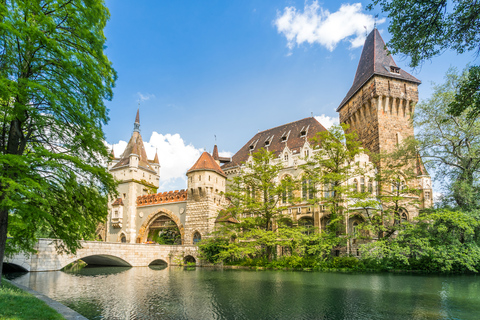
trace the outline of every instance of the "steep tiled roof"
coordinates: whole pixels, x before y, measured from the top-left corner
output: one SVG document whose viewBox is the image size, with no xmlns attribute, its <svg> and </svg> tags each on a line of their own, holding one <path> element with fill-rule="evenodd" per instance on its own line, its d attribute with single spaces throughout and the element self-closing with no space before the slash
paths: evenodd
<svg viewBox="0 0 480 320">
<path fill-rule="evenodd" d="M 221 168 L 226 169 L 237 166 L 248 160 L 251 153 L 259 151 L 262 148 L 267 148 L 278 156 L 284 149 L 286 145 L 289 148 L 291 152 L 298 153 L 300 152 L 300 148 L 304 146 L 306 140 L 309 142 L 316 134 L 318 132 L 326 131 L 325 127 L 318 122 L 315 118 L 310 117 L 273 128 L 258 133 L 251 139 L 232 157 L 232 161 L 226 164 Z M 268 147 L 265 145 L 268 140 Z"/>
<path fill-rule="evenodd" d="M 214 145 L 214 147 L 213 151 L 212 156 L 214 160 L 219 160 L 219 156 L 218 149 L 217 145 Z"/>
<path fill-rule="evenodd" d="M 338 112 L 358 90 L 374 75 L 379 75 L 408 81 L 417 83 L 421 83 L 421 81 L 403 70 L 398 68 L 392 56 L 385 49 L 385 43 L 376 27 L 367 37 L 365 42 L 352 86 L 345 97 L 342 101 L 337 109 Z M 390 72 L 390 67 L 394 67 L 397 68 L 398 72 Z"/>
<path fill-rule="evenodd" d="M 153 163 L 158 164 L 159 164 L 159 162 L 158 153 L 156 152 L 153 162 Z"/>
<path fill-rule="evenodd" d="M 225 173 L 223 171 L 212 156 L 207 152 L 203 152 L 199 159 L 197 161 L 187 172 L 187 173 L 195 171 L 200 171 L 207 170 L 216 172 L 221 175 L 225 177 L 226 177 Z"/>
<path fill-rule="evenodd" d="M 122 206 L 124 205 L 123 202 L 122 198 L 117 198 L 112 204 L 112 206 L 122 205 Z"/>
<path fill-rule="evenodd" d="M 427 170 L 426 170 L 422 159 L 420 155 L 421 154 L 417 154 L 416 161 L 416 165 L 417 175 L 420 176 L 424 175 L 428 175 L 428 174 Z"/>
<path fill-rule="evenodd" d="M 239 223 L 239 221 L 231 215 L 232 214 L 224 210 L 221 210 L 218 215 L 215 221 L 217 223 L 225 223 L 223 222 L 232 223 Z"/>
<path fill-rule="evenodd" d="M 145 149 L 141 135 L 139 131 L 139 114 L 137 110 L 137 113 L 134 132 L 133 132 L 131 137 L 123 153 L 120 157 L 120 160 L 112 168 L 112 170 L 125 166 L 129 165 L 130 161 L 130 155 L 135 154 L 139 156 L 139 167 L 156 173 L 154 169 L 150 166 Z"/>
</svg>

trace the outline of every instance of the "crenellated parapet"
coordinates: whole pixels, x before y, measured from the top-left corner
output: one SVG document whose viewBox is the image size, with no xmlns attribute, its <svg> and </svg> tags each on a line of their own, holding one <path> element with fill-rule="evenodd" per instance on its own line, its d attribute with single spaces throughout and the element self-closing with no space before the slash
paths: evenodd
<svg viewBox="0 0 480 320">
<path fill-rule="evenodd" d="M 137 197 L 137 207 L 158 204 L 178 202 L 187 200 L 187 191 L 183 189 L 182 190 L 178 190 L 165 192 L 161 193 L 145 195 Z"/>
</svg>

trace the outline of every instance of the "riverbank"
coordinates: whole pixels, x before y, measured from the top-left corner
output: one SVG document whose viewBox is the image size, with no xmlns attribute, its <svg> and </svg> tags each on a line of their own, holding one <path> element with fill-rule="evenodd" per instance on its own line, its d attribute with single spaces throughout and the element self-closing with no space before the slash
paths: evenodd
<svg viewBox="0 0 480 320">
<path fill-rule="evenodd" d="M 44 295 L 21 285 L 14 284 L 8 280 L 2 278 L 2 287 L 0 287 L 0 318 L 7 320 L 36 320 L 40 319 L 59 320 L 84 320 L 85 318 L 76 312 L 56 301 L 51 299 Z"/>
</svg>

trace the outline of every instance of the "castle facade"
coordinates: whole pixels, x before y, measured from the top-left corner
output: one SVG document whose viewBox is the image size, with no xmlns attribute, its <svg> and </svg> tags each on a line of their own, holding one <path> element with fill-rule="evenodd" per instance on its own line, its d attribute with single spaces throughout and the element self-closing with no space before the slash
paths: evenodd
<svg viewBox="0 0 480 320">
<path fill-rule="evenodd" d="M 187 172 L 187 189 L 157 193 L 160 176 L 160 166 L 157 154 L 152 161 L 147 158 L 140 131 L 140 119 L 137 111 L 133 134 L 123 154 L 116 159 L 113 154 L 109 169 L 119 183 L 119 198 L 110 201 L 108 219 L 103 229 L 98 231 L 98 235 L 103 241 L 118 242 L 143 243 L 153 241 L 156 235 L 174 229 L 178 231 L 177 243 L 194 244 L 214 231 L 216 223 L 236 223 L 235 218 L 219 216 L 220 211 L 229 204 L 224 195 L 228 188 L 229 179 L 240 174 L 244 162 L 248 161 L 252 153 L 264 148 L 275 153 L 277 162 L 284 165 L 278 180 L 288 175 L 300 179 L 303 173 L 300 167 L 308 156 L 316 152 L 310 144 L 311 138 L 319 132 L 327 130 L 314 118 L 306 118 L 257 133 L 231 158 L 219 157 L 216 145 L 212 154 L 204 152 L 193 166 Z M 391 55 L 386 50 L 379 31 L 375 29 L 367 36 L 352 86 L 337 109 L 341 123 L 350 124 L 350 130 L 355 130 L 364 148 L 376 153 L 390 152 L 404 139 L 414 135 L 410 119 L 418 101 L 418 86 L 421 82 L 397 66 Z M 327 225 L 329 214 L 323 206 L 312 207 L 306 200 L 309 196 L 306 190 L 298 190 L 302 202 L 289 205 L 287 213 L 295 222 L 321 230 Z M 402 218 L 410 220 L 417 216 L 419 209 L 432 206 L 432 195 L 431 180 L 420 159 L 414 163 L 417 179 L 417 187 L 421 190 L 418 207 L 408 207 Z M 354 160 L 371 171 L 360 177 L 352 177 L 347 183 L 370 190 L 377 190 L 374 174 L 374 166 L 367 154 L 361 154 Z M 353 230 L 360 217 L 354 216 L 348 222 L 348 230 Z"/>
</svg>

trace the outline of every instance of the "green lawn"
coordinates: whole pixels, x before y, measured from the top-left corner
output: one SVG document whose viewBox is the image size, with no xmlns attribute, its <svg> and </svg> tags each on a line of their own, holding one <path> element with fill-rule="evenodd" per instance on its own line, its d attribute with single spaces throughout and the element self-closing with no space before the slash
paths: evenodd
<svg viewBox="0 0 480 320">
<path fill-rule="evenodd" d="M 30 294 L 2 280 L 2 287 L 0 287 L 0 319 L 11 320 L 24 320 L 33 319 L 31 320 L 50 319 L 54 320 L 59 319 L 66 319 L 44 302 L 36 298 Z"/>
</svg>

